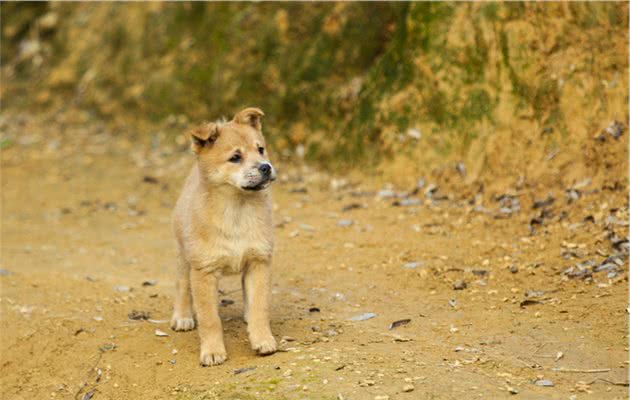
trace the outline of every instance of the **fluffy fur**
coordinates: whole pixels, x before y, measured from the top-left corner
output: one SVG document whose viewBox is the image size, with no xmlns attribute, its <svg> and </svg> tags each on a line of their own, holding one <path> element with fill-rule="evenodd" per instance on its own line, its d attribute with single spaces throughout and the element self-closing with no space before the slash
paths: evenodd
<svg viewBox="0 0 630 400">
<path fill-rule="evenodd" d="M 238 113 L 230 122 L 203 124 L 191 132 L 192 148 L 197 160 L 186 181 L 173 213 L 173 226 L 179 250 L 174 311 L 170 327 L 177 331 L 191 330 L 198 326 L 200 339 L 200 361 L 203 366 L 222 364 L 227 358 L 219 315 L 218 280 L 224 274 L 241 274 L 244 294 L 244 315 L 252 348 L 260 354 L 270 354 L 276 351 L 276 342 L 271 332 L 269 322 L 270 282 L 270 268 L 273 249 L 273 234 L 271 208 L 271 198 L 268 187 L 275 178 L 275 172 L 269 160 L 261 125 L 262 111 L 256 108 L 248 108 Z"/>
</svg>

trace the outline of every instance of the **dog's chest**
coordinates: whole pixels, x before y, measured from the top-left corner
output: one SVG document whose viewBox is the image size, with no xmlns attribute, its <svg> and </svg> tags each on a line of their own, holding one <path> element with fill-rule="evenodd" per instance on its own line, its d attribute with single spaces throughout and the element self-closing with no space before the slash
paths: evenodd
<svg viewBox="0 0 630 400">
<path fill-rule="evenodd" d="M 268 258 L 271 254 L 273 246 L 272 232 L 270 226 L 271 222 L 266 209 L 244 205 L 230 207 L 226 207 L 220 217 L 216 219 L 215 232 L 215 243 L 210 249 L 216 257 L 220 257 L 224 273 L 237 273 L 241 271 L 245 264 L 254 258 Z"/>
</svg>

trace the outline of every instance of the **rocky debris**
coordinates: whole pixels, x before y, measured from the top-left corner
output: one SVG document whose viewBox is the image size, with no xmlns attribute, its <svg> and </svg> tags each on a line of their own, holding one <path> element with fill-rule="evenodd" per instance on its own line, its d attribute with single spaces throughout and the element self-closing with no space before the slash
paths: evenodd
<svg viewBox="0 0 630 400">
<path fill-rule="evenodd" d="M 530 234 L 535 235 L 537 232 L 536 228 L 543 225 L 545 220 L 553 218 L 553 212 L 549 209 L 543 208 L 538 215 L 532 218 L 529 223 L 529 228 Z"/>
<path fill-rule="evenodd" d="M 132 310 L 128 315 L 129 320 L 134 320 L 138 321 L 147 320 L 151 318 L 151 313 L 147 311 L 137 310 Z"/>
<path fill-rule="evenodd" d="M 509 393 L 515 395 L 513 394 L 518 394 L 519 392 L 519 390 L 518 389 L 511 386 L 508 386 L 506 389 Z"/>
<path fill-rule="evenodd" d="M 351 317 L 350 320 L 353 321 L 363 321 L 374 318 L 378 315 L 369 311 L 368 313 L 366 313 Z"/>
<path fill-rule="evenodd" d="M 300 224 L 299 227 L 302 231 L 309 232 L 315 232 L 315 228 L 310 225 L 306 224 Z"/>
<path fill-rule="evenodd" d="M 397 328 L 397 327 L 409 324 L 411 321 L 411 319 L 407 318 L 405 319 L 397 320 L 391 323 L 388 327 L 389 331 L 390 330 Z"/>
<path fill-rule="evenodd" d="M 463 290 L 467 288 L 467 283 L 463 280 L 458 280 L 453 283 L 453 289 L 456 290 Z"/>
<path fill-rule="evenodd" d="M 544 208 L 550 206 L 554 203 L 555 199 L 550 193 L 544 200 L 538 200 L 534 201 L 532 208 L 535 209 L 540 208 Z"/>
<path fill-rule="evenodd" d="M 403 206 L 401 207 L 410 206 L 414 206 L 421 205 L 422 203 L 419 199 L 415 198 L 405 198 L 403 199 L 394 201 L 392 204 L 394 206 Z"/>
<path fill-rule="evenodd" d="M 347 219 L 342 219 L 337 221 L 337 226 L 342 227 L 349 227 L 353 225 L 354 223 L 354 221 Z"/>
<path fill-rule="evenodd" d="M 350 203 L 342 207 L 342 212 L 347 212 L 351 210 L 363 208 L 364 206 L 359 203 L 355 203 Z"/>
<path fill-rule="evenodd" d="M 418 129 L 416 128 L 412 128 L 407 130 L 407 136 L 415 140 L 419 140 L 421 137 L 421 131 Z"/>
<path fill-rule="evenodd" d="M 447 200 L 448 196 L 444 194 L 439 193 L 439 187 L 435 184 L 429 184 L 424 191 L 425 198 L 435 201 Z"/>
<path fill-rule="evenodd" d="M 570 278 L 578 278 L 583 279 L 592 278 L 594 273 L 605 272 L 607 273 L 607 278 L 611 279 L 616 277 L 621 272 L 620 267 L 624 265 L 625 257 L 621 254 L 616 254 L 609 256 L 599 263 L 597 263 L 592 260 L 587 260 L 579 262 L 563 271 L 564 275 Z"/>
<path fill-rule="evenodd" d="M 159 182 L 158 178 L 148 175 L 144 175 L 142 181 L 143 183 L 154 184 L 158 184 Z"/>
<path fill-rule="evenodd" d="M 384 189 L 377 192 L 376 196 L 381 199 L 393 198 L 398 197 L 398 194 L 392 190 L 390 189 Z"/>
<path fill-rule="evenodd" d="M 595 136 L 595 139 L 599 141 L 605 141 L 607 135 L 615 139 L 615 140 L 622 136 L 625 130 L 625 126 L 620 122 L 614 119 L 608 126 Z"/>
<path fill-rule="evenodd" d="M 495 216 L 497 218 L 507 217 L 520 211 L 521 208 L 519 199 L 515 195 L 506 193 L 495 197 L 495 202 L 498 202 L 499 207 L 498 212 Z"/>
<path fill-rule="evenodd" d="M 235 369 L 233 372 L 234 375 L 238 375 L 243 373 L 255 370 L 257 368 L 254 366 L 250 366 L 252 367 L 247 367 Z"/>
<path fill-rule="evenodd" d="M 415 269 L 424 265 L 424 263 L 419 261 L 415 261 L 411 262 L 404 263 L 402 267 L 408 269 Z"/>
<path fill-rule="evenodd" d="M 91 400 L 96 392 L 94 389 L 83 394 L 82 400 Z"/>
<path fill-rule="evenodd" d="M 458 162 L 455 167 L 456 170 L 462 178 L 465 178 L 467 174 L 465 164 L 462 162 Z"/>
<path fill-rule="evenodd" d="M 329 337 L 329 338 L 332 337 L 336 336 L 340 333 L 337 330 L 333 329 L 328 329 L 323 332 L 324 336 Z"/>
<path fill-rule="evenodd" d="M 581 193 L 578 189 L 574 188 L 569 188 L 565 190 L 565 195 L 567 199 L 567 203 L 570 204 L 576 201 L 580 198 L 581 194 Z"/>
</svg>

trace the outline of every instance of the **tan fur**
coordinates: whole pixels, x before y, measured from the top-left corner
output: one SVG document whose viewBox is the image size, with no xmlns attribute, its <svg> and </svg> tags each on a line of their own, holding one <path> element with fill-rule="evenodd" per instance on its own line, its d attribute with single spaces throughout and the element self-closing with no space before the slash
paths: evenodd
<svg viewBox="0 0 630 400">
<path fill-rule="evenodd" d="M 276 176 L 270 164 L 260 122 L 263 112 L 255 108 L 248 108 L 238 113 L 231 122 L 203 124 L 191 132 L 192 148 L 198 159 L 188 177 L 174 210 L 173 226 L 179 250 L 174 311 L 171 323 L 172 328 L 177 331 L 191 330 L 198 324 L 201 346 L 200 363 L 205 366 L 221 364 L 227 358 L 218 310 L 218 280 L 224 274 L 241 274 L 244 294 L 244 315 L 252 348 L 261 354 L 275 353 L 276 343 L 269 326 L 270 278 L 270 266 L 273 249 L 273 232 L 271 216 L 271 198 L 268 186 Z M 269 164 L 272 174 L 265 180 L 260 169 L 261 164 Z M 228 160 L 238 152 L 242 158 L 239 164 Z M 246 190 L 253 187 L 259 190 Z"/>
</svg>

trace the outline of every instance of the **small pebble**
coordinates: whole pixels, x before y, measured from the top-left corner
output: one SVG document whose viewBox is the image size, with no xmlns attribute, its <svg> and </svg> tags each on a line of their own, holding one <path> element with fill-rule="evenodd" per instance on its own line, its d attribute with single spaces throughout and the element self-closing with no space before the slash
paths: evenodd
<svg viewBox="0 0 630 400">
<path fill-rule="evenodd" d="M 412 384 L 408 384 L 404 386 L 402 390 L 404 392 L 412 392 L 415 388 Z"/>
<path fill-rule="evenodd" d="M 369 312 L 359 315 L 355 316 L 350 318 L 351 321 L 362 321 L 370 319 L 376 317 L 376 314 L 374 313 Z"/>
<path fill-rule="evenodd" d="M 337 226 L 342 227 L 349 227 L 354 224 L 352 220 L 345 219 L 342 219 L 337 222 Z"/>
<path fill-rule="evenodd" d="M 456 290 L 462 290 L 467 288 L 467 284 L 465 281 L 461 280 L 457 280 L 453 285 L 453 289 Z"/>
</svg>

